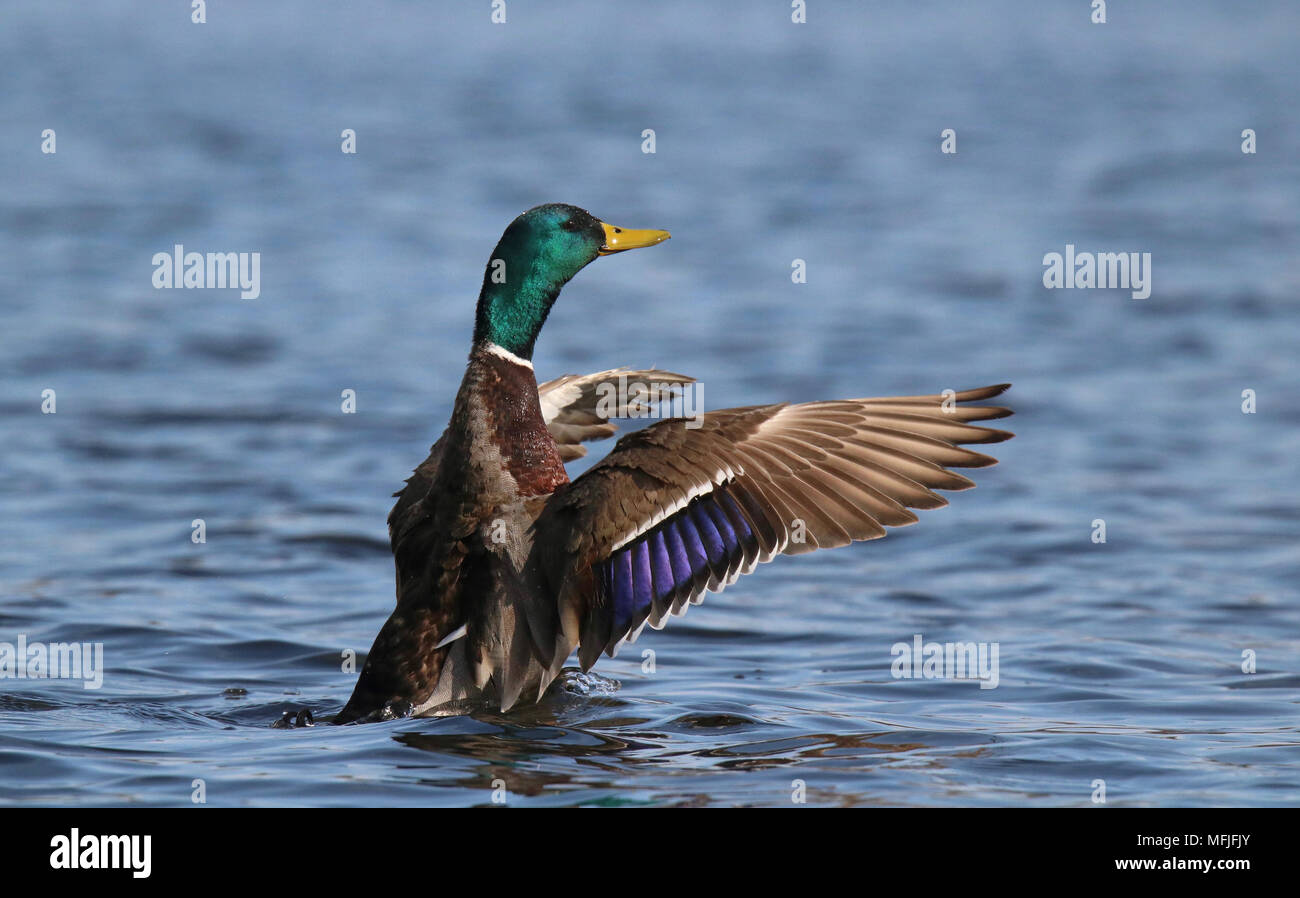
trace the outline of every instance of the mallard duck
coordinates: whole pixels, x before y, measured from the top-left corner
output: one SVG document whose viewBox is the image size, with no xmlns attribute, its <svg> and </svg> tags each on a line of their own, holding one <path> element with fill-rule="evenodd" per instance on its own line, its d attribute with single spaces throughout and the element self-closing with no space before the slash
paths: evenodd
<svg viewBox="0 0 1300 898">
<path fill-rule="evenodd" d="M 772 558 L 873 539 L 918 520 L 913 511 L 948 504 L 935 490 L 963 490 L 975 484 L 948 468 L 992 466 L 996 459 L 960 446 L 999 442 L 1012 434 L 969 423 L 1010 415 L 1006 408 L 969 404 L 999 395 L 1009 384 L 935 395 L 774 404 L 709 411 L 696 421 L 667 418 L 623 437 L 605 458 L 571 482 L 564 463 L 585 453 L 580 443 L 613 435 L 610 419 L 689 387 L 691 378 L 664 371 L 619 369 L 537 383 L 531 359 L 536 339 L 563 286 L 597 257 L 663 243 L 668 231 L 616 228 L 569 204 L 547 204 L 525 211 L 508 226 L 489 260 L 478 302 L 472 348 L 449 424 L 400 493 L 387 521 L 396 568 L 396 607 L 377 635 L 350 699 L 335 722 L 441 713 L 486 701 L 505 709 L 539 699 L 574 651 L 583 670 L 638 636 L 646 623 L 655 628 Z M 657 385 L 652 390 L 601 409 L 599 387 L 621 377 Z"/>
</svg>

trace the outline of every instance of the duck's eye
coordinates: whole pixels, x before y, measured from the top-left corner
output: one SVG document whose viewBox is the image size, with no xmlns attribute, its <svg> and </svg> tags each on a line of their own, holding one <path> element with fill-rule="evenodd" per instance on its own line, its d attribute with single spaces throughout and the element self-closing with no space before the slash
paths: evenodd
<svg viewBox="0 0 1300 898">
<path fill-rule="evenodd" d="M 571 218 L 564 221 L 561 226 L 564 229 L 570 231 L 574 231 L 578 230 L 579 226 L 575 219 Z"/>
</svg>

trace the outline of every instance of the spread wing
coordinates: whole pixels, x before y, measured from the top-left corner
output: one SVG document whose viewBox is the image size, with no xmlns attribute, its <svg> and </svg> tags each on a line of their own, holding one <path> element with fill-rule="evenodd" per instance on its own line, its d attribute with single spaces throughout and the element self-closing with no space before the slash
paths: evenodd
<svg viewBox="0 0 1300 898">
<path fill-rule="evenodd" d="M 566 375 L 542 384 L 539 389 L 542 412 L 549 432 L 556 442 L 563 460 L 567 462 L 584 456 L 587 450 L 579 443 L 611 437 L 617 429 L 609 420 L 648 414 L 653 406 L 678 394 L 684 385 L 694 382 L 693 378 L 671 372 L 655 369 L 637 370 L 618 368 L 587 375 Z"/>
<path fill-rule="evenodd" d="M 538 389 L 543 417 L 564 462 L 585 456 L 587 450 L 579 443 L 611 437 L 617 429 L 610 419 L 631 417 L 649 412 L 654 405 L 678 394 L 683 386 L 695 381 L 690 377 L 657 369 L 618 368 L 585 375 L 565 375 L 541 384 Z M 415 470 L 402 490 L 394 494 L 398 498 L 388 518 L 391 543 L 395 551 L 413 525 L 429 515 L 426 498 L 437 474 L 446 434 L 431 447 L 429 456 Z"/>
<path fill-rule="evenodd" d="M 969 423 L 1011 415 L 1005 407 L 961 404 L 996 397 L 1010 385 L 1005 384 L 949 394 L 770 405 L 709 412 L 695 430 L 681 420 L 666 420 L 622 438 L 606 458 L 553 496 L 537 522 L 535 552 L 555 595 L 555 607 L 534 607 L 527 613 L 533 646 L 553 674 L 576 644 L 583 669 L 637 635 L 645 623 L 661 628 L 668 618 L 779 554 L 796 554 L 884 536 L 887 528 L 916 522 L 912 509 L 937 508 L 948 502 L 934 490 L 963 490 L 975 484 L 948 468 L 989 466 L 997 460 L 961 446 L 1004 441 L 1013 434 Z"/>
</svg>

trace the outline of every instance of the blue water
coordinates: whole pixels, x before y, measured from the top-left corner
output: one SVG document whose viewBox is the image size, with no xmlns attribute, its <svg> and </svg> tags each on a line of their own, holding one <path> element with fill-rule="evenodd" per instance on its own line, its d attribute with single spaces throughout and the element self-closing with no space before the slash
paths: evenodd
<svg viewBox="0 0 1300 898">
<path fill-rule="evenodd" d="M 1109 805 L 1268 805 L 1300 802 L 1300 536 L 1296 349 L 1300 334 L 1299 10 L 1292 2 L 1111 4 L 1108 25 L 1089 24 L 1087 3 L 810 3 L 808 25 L 790 24 L 788 4 L 509 3 L 506 25 L 489 23 L 490 4 L 210 2 L 207 25 L 190 24 L 187 4 L 10 2 L 0 32 L 0 445 L 0 640 L 103 642 L 103 688 L 62 680 L 0 680 L 0 801 L 65 805 L 188 805 L 200 779 L 209 805 L 487 805 L 499 785 L 511 804 L 789 805 L 800 780 L 809 804 L 1090 805 L 1099 778 Z M 922 392 L 1010 381 L 1016 437 L 952 504 L 884 540 L 770 564 L 595 670 L 619 682 L 510 714 L 288 730 L 271 728 L 285 710 L 338 711 L 354 685 L 341 653 L 364 653 L 394 602 L 385 526 L 390 497 L 443 427 L 463 366 L 483 264 L 502 227 L 520 210 L 543 201 L 574 202 L 617 224 L 671 229 L 668 245 L 597 262 L 566 289 L 538 345 L 540 376 L 653 363 L 699 377 L 707 406 Z M 892 678 L 890 647 L 915 635 L 999 644 L 1000 685 Z M 262 294 L 152 288 L 152 256 L 180 243 L 196 251 L 260 251 Z M 1152 295 L 1042 287 L 1042 256 L 1065 247 L 1153 254 Z M 956 129 L 958 154 L 939 153 L 941 129 Z M 1259 153 L 1240 153 L 1242 129 L 1256 129 Z M 340 153 L 342 129 L 356 129 L 358 153 Z M 340 413 L 342 390 L 356 390 L 357 414 Z M 44 128 L 56 130 L 57 154 L 39 152 Z M 793 259 L 807 261 L 807 284 L 790 282 Z M 207 543 L 191 542 L 193 519 L 207 522 Z M 57 413 L 40 413 L 45 389 L 56 390 Z M 656 153 L 641 153 L 644 128 L 656 130 Z"/>
</svg>

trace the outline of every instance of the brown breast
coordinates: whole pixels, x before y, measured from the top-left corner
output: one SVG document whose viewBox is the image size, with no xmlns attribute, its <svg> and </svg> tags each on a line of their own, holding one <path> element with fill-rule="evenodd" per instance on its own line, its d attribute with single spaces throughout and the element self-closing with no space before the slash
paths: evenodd
<svg viewBox="0 0 1300 898">
<path fill-rule="evenodd" d="M 481 352 L 475 361 L 482 365 L 481 398 L 487 419 L 488 430 L 504 461 L 507 471 L 515 481 L 522 497 L 548 495 L 560 486 L 569 482 L 559 451 L 545 424 L 541 411 L 536 381 L 532 369 L 491 353 Z"/>
</svg>

